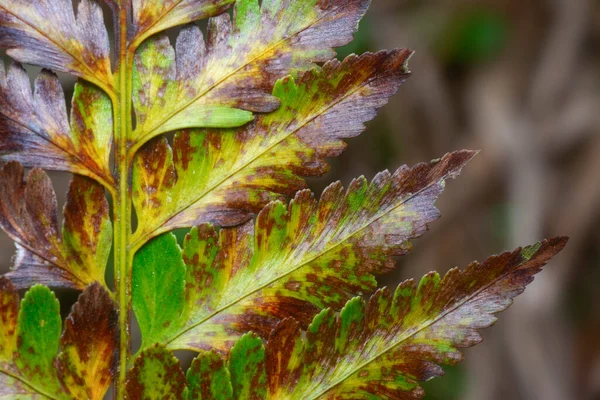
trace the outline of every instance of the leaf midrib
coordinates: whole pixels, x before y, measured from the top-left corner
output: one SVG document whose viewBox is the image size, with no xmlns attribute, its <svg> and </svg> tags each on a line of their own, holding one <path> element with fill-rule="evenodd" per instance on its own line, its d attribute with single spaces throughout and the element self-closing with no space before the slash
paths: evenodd
<svg viewBox="0 0 600 400">
<path fill-rule="evenodd" d="M 317 399 L 342 383 L 351 376 L 375 361 L 396 347 L 418 334 L 434 325 L 447 316 L 453 313 L 497 283 L 499 281 L 505 278 L 531 260 L 536 256 L 534 256 L 528 260 L 524 260 L 518 267 L 507 272 L 501 275 L 471 295 L 467 297 L 450 309 L 434 318 L 428 319 L 418 328 L 410 334 L 402 338 L 393 344 L 386 347 L 368 360 L 362 363 L 350 372 L 337 379 L 326 388 L 311 397 L 305 398 L 308 400 L 312 400 Z M 495 312 L 486 312 L 487 315 L 494 315 L 502 310 Z"/>
<path fill-rule="evenodd" d="M 234 305 L 286 277 L 290 275 L 328 253 L 344 243 L 390 213 L 402 206 L 422 193 L 434 185 L 444 181 L 451 175 L 454 170 L 452 170 L 443 175 L 442 177 L 407 197 L 395 206 L 389 209 L 366 222 L 363 226 L 342 238 L 338 242 L 299 264 L 294 268 L 285 273 L 280 275 L 261 285 L 253 290 L 222 307 L 218 309 L 198 322 L 192 325 L 187 327 L 170 340 L 166 342 L 168 344 L 173 342 L 186 333 L 201 325 Z"/>
</svg>

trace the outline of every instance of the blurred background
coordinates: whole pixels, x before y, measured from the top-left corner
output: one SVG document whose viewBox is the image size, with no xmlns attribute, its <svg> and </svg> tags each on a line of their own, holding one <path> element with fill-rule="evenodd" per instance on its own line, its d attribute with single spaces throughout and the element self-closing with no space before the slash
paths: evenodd
<svg viewBox="0 0 600 400">
<path fill-rule="evenodd" d="M 451 181 L 438 204 L 443 216 L 424 237 L 416 241 L 414 251 L 400 260 L 398 270 L 382 278 L 382 285 L 394 285 L 407 278 L 417 278 L 433 269 L 443 272 L 454 266 L 464 267 L 470 262 L 551 236 L 568 235 L 572 238 L 564 252 L 556 258 L 492 329 L 483 332 L 484 343 L 466 351 L 466 361 L 458 367 L 447 368 L 447 376 L 425 384 L 429 400 L 570 400 L 600 400 L 600 232 L 596 227 L 600 222 L 600 2 L 591 0 L 375 0 L 353 44 L 340 50 L 339 56 L 396 47 L 408 47 L 417 51 L 410 64 L 413 76 L 361 137 L 351 140 L 349 148 L 341 157 L 332 161 L 333 171 L 323 178 L 310 180 L 311 187 L 318 192 L 335 179 L 347 183 L 359 174 L 372 178 L 376 172 L 439 157 L 449 151 L 464 148 L 483 150 L 457 181 Z M 8 270 L 14 248 L 4 233 L 0 233 L 0 271 Z M 68 176 L 53 173 L 60 202 L 64 201 Z M 76 297 L 76 293 L 63 293 L 62 307 L 66 313 Z M 74 82 L 65 77 L 67 97 Z"/>
</svg>

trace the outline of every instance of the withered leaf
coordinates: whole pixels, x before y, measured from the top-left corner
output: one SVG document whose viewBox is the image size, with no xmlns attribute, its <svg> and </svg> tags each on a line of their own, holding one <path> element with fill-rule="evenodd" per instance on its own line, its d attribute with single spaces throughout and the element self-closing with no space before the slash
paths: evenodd
<svg viewBox="0 0 600 400">
<path fill-rule="evenodd" d="M 89 0 L 78 1 L 77 18 L 71 0 L 34 1 L 28 0 L 3 0 L 0 4 L 0 47 L 10 49 L 6 52 L 12 58 L 21 62 L 34 64 L 56 70 L 74 74 L 91 82 L 106 90 L 112 90 L 113 78 L 111 71 L 109 41 L 101 8 L 96 2 Z"/>
<path fill-rule="evenodd" d="M 78 299 L 65 323 L 65 328 L 60 340 L 61 350 L 56 362 L 59 378 L 65 390 L 74 398 L 79 399 L 102 400 L 112 381 L 116 368 L 119 335 L 118 316 L 115 305 L 106 289 L 97 282 L 85 289 Z"/>
<path fill-rule="evenodd" d="M 172 349 L 215 349 L 226 352 L 240 336 L 251 330 L 266 339 L 278 322 L 292 315 L 306 326 L 322 307 L 341 308 L 347 300 L 358 294 L 373 292 L 377 286 L 374 276 L 395 266 L 390 256 L 406 254 L 411 248 L 409 240 L 420 236 L 439 215 L 434 203 L 444 187 L 446 180 L 457 176 L 465 164 L 474 156 L 474 152 L 463 151 L 450 154 L 430 164 L 420 164 L 412 168 L 402 167 L 393 175 L 388 172 L 379 173 L 370 185 L 364 178 L 356 179 L 345 193 L 341 183 L 333 184 L 323 194 L 319 203 L 308 191 L 300 191 L 288 207 L 277 201 L 263 208 L 256 221 L 234 228 L 217 231 L 207 226 L 195 227 L 185 239 L 183 255 L 187 268 L 185 283 L 186 309 L 168 312 L 182 315 L 179 319 L 173 320 L 157 339 Z M 156 309 L 165 309 L 174 305 L 171 299 L 182 295 L 184 278 L 162 280 L 161 292 L 171 293 L 171 297 L 161 301 L 158 290 L 146 292 L 145 297 L 159 300 Z M 162 271 L 144 273 L 164 276 L 180 269 L 178 261 L 159 264 Z M 155 246 L 157 253 L 168 254 L 167 250 L 155 244 L 156 239 L 144 247 L 142 252 L 151 254 Z M 134 288 L 139 284 L 134 271 Z M 180 251 L 172 239 L 174 251 Z M 140 269 L 149 263 L 139 262 Z"/>
<path fill-rule="evenodd" d="M 50 286 L 83 289 L 88 285 L 95 281 L 104 283 L 105 270 L 111 247 L 112 235 L 112 226 L 109 218 L 107 201 L 102 187 L 90 179 L 75 175 L 71 183 L 64 212 L 64 224 L 61 232 L 58 225 L 56 197 L 49 177 L 41 169 L 33 169 L 26 178 L 23 167 L 15 162 L 11 162 L 0 168 L 0 225 L 15 242 L 17 247 L 17 253 L 12 271 L 7 274 L 18 288 L 24 288 L 36 283 L 42 283 Z"/>
<path fill-rule="evenodd" d="M 277 83 L 274 90 L 275 97 L 281 100 L 282 106 L 275 112 L 261 116 L 253 123 L 241 130 L 182 131 L 176 134 L 172 150 L 164 138 L 158 138 L 144 147 L 135 160 L 133 175 L 133 197 L 139 223 L 133 239 L 134 245 L 140 245 L 152 237 L 175 228 L 187 227 L 207 222 L 228 226 L 238 224 L 248 219 L 266 204 L 305 187 L 305 183 L 301 176 L 323 175 L 329 168 L 323 158 L 339 155 L 345 146 L 343 139 L 359 135 L 364 129 L 364 123 L 374 118 L 376 109 L 384 105 L 408 76 L 406 62 L 411 53 L 408 49 L 349 57 L 343 62 L 331 61 L 322 68 L 316 68 L 304 74 L 297 80 L 286 78 Z"/>
<path fill-rule="evenodd" d="M 192 127 L 227 127 L 240 126 L 252 119 L 250 111 L 259 112 L 273 111 L 280 103 L 271 94 L 272 87 L 277 80 L 289 74 L 296 75 L 320 62 L 326 62 L 335 56 L 333 48 L 343 46 L 349 42 L 369 4 L 369 0 L 353 0 L 342 2 L 318 0 L 264 0 L 259 7 L 259 0 L 238 0 L 235 6 L 233 23 L 227 13 L 210 19 L 206 44 L 200 30 L 194 26 L 185 27 L 179 36 L 174 52 L 165 35 L 155 37 L 147 41 L 136 53 L 134 95 L 137 124 L 133 137 L 138 147 L 149 139 L 167 131 Z M 178 4 L 200 3 L 197 1 L 186 1 Z"/>
<path fill-rule="evenodd" d="M 68 171 L 93 178 L 110 188 L 115 184 L 109 166 L 109 161 L 113 135 L 112 127 L 113 121 L 110 99 L 100 90 L 87 82 L 76 83 L 71 112 L 71 124 L 69 124 L 63 90 L 57 77 L 48 71 L 42 71 L 35 81 L 33 95 L 28 76 L 24 69 L 18 64 L 12 64 L 5 74 L 4 65 L 0 63 L 0 161 L 18 161 L 27 166 L 55 170 Z"/>
<path fill-rule="evenodd" d="M 439 364 L 453 365 L 462 360 L 461 348 L 473 346 L 482 340 L 478 330 L 489 326 L 496 321 L 495 314 L 508 308 L 546 263 L 564 247 L 567 238 L 554 238 L 530 247 L 491 257 L 481 264 L 473 263 L 463 271 L 452 269 L 443 279 L 436 273 L 430 273 L 422 279 L 418 286 L 411 280 L 402 283 L 392 296 L 388 289 L 383 289 L 374 294 L 367 303 L 359 297 L 349 301 L 338 315 L 328 308 L 315 317 L 304 335 L 301 329 L 301 324 L 290 318 L 281 322 L 271 334 L 266 345 L 264 365 L 237 371 L 243 374 L 237 378 L 247 382 L 264 367 L 267 379 L 265 399 L 311 400 L 316 399 L 418 399 L 425 395 L 418 383 L 444 374 Z M 234 373 L 230 366 L 232 381 Z"/>
</svg>

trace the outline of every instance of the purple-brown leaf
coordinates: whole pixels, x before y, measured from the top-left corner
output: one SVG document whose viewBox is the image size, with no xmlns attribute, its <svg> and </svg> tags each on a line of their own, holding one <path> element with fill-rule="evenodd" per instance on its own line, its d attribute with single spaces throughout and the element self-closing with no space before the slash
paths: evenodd
<svg viewBox="0 0 600 400">
<path fill-rule="evenodd" d="M 111 90 L 113 83 L 109 54 L 109 39 L 104 23 L 103 14 L 99 4 L 91 0 L 79 0 L 76 16 L 72 0 L 3 0 L 0 4 L 0 47 L 9 49 L 6 53 L 15 60 L 73 74 L 89 81 L 106 90 Z"/>
<path fill-rule="evenodd" d="M 17 250 L 12 271 L 7 274 L 18 288 L 25 288 L 37 283 L 58 287 L 68 287 L 82 289 L 94 281 L 103 282 L 106 264 L 110 251 L 112 236 L 112 228 L 108 213 L 108 204 L 101 186 L 88 178 L 76 176 L 72 180 L 65 209 L 65 219 L 62 233 L 58 224 L 56 196 L 52 187 L 52 183 L 46 173 L 39 169 L 33 169 L 26 178 L 22 165 L 11 161 L 0 169 L 0 225 L 15 242 Z"/>
<path fill-rule="evenodd" d="M 109 188 L 113 186 L 113 178 L 110 170 L 109 161 L 112 142 L 112 113 L 110 101 L 102 91 L 86 82 L 76 83 L 71 112 L 71 125 L 69 123 L 63 90 L 57 77 L 45 69 L 35 80 L 33 94 L 27 73 L 20 65 L 13 63 L 5 73 L 4 66 L 0 63 L 0 161 L 18 161 L 28 167 L 38 167 L 46 169 L 72 172 L 94 178 Z"/>
</svg>

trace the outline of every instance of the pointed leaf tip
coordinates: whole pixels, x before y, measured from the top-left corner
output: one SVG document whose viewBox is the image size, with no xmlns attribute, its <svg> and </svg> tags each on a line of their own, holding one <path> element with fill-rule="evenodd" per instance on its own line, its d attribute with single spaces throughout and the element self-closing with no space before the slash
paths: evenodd
<svg viewBox="0 0 600 400">
<path fill-rule="evenodd" d="M 240 335 L 252 330 L 265 340 L 279 321 L 293 314 L 305 327 L 319 310 L 325 307 L 341 308 L 352 296 L 371 292 L 378 287 L 374 276 L 395 267 L 392 256 L 406 254 L 411 248 L 410 241 L 425 233 L 429 224 L 438 218 L 439 214 L 434 204 L 444 187 L 446 180 L 455 177 L 472 156 L 473 152 L 462 151 L 449 154 L 429 164 L 420 164 L 411 168 L 402 167 L 394 173 L 380 173 L 370 183 L 365 179 L 355 180 L 346 191 L 338 181 L 326 189 L 318 202 L 308 190 L 299 192 L 288 205 L 278 201 L 270 203 L 259 213 L 256 219 L 235 228 L 218 230 L 204 225 L 193 229 L 185 240 L 183 254 L 186 265 L 185 290 L 185 305 L 174 312 L 179 318 L 170 322 L 169 331 L 162 337 L 171 349 L 215 349 L 226 352 Z M 182 293 L 182 279 L 161 280 L 170 301 L 174 293 Z M 168 274 L 180 269 L 180 260 L 161 264 L 161 274 Z M 144 271 L 151 271 L 152 261 L 144 264 Z M 155 306 L 161 310 L 168 309 L 164 301 Z M 170 270 L 163 265 L 177 266 Z"/>
<path fill-rule="evenodd" d="M 162 232 L 208 222 L 223 226 L 239 225 L 261 210 L 267 203 L 293 194 L 307 186 L 302 177 L 323 175 L 328 167 L 324 158 L 338 156 L 345 147 L 344 139 L 358 136 L 365 128 L 364 123 L 374 118 L 377 110 L 384 105 L 407 77 L 400 68 L 407 53 L 402 51 L 383 52 L 347 58 L 344 62 L 333 61 L 305 73 L 296 80 L 279 81 L 273 93 L 281 102 L 281 107 L 275 112 L 258 116 L 254 122 L 237 131 L 181 131 L 176 134 L 172 149 L 165 140 L 157 139 L 145 146 L 136 158 L 134 168 L 133 194 L 136 211 L 142 217 L 134 237 L 134 243 L 142 243 Z"/>
<path fill-rule="evenodd" d="M 495 320 L 495 314 L 506 309 L 548 260 L 564 247 L 567 238 L 554 238 L 540 243 L 535 249 L 524 254 L 522 249 L 491 257 L 482 263 L 472 263 L 463 271 L 452 269 L 442 279 L 436 272 L 425 275 L 418 286 L 412 280 L 401 283 L 393 295 L 386 289 L 380 290 L 366 302 L 359 297 L 349 301 L 338 315 L 327 309 L 315 317 L 304 337 L 298 323 L 290 319 L 283 320 L 270 335 L 266 348 L 268 391 L 267 399 L 285 398 L 302 400 L 351 398 L 359 399 L 388 398 L 391 394 L 399 398 L 421 398 L 425 395 L 418 383 L 444 374 L 438 364 L 454 364 L 462 360 L 461 348 L 472 346 L 480 341 L 478 330 L 490 326 Z"/>
</svg>

